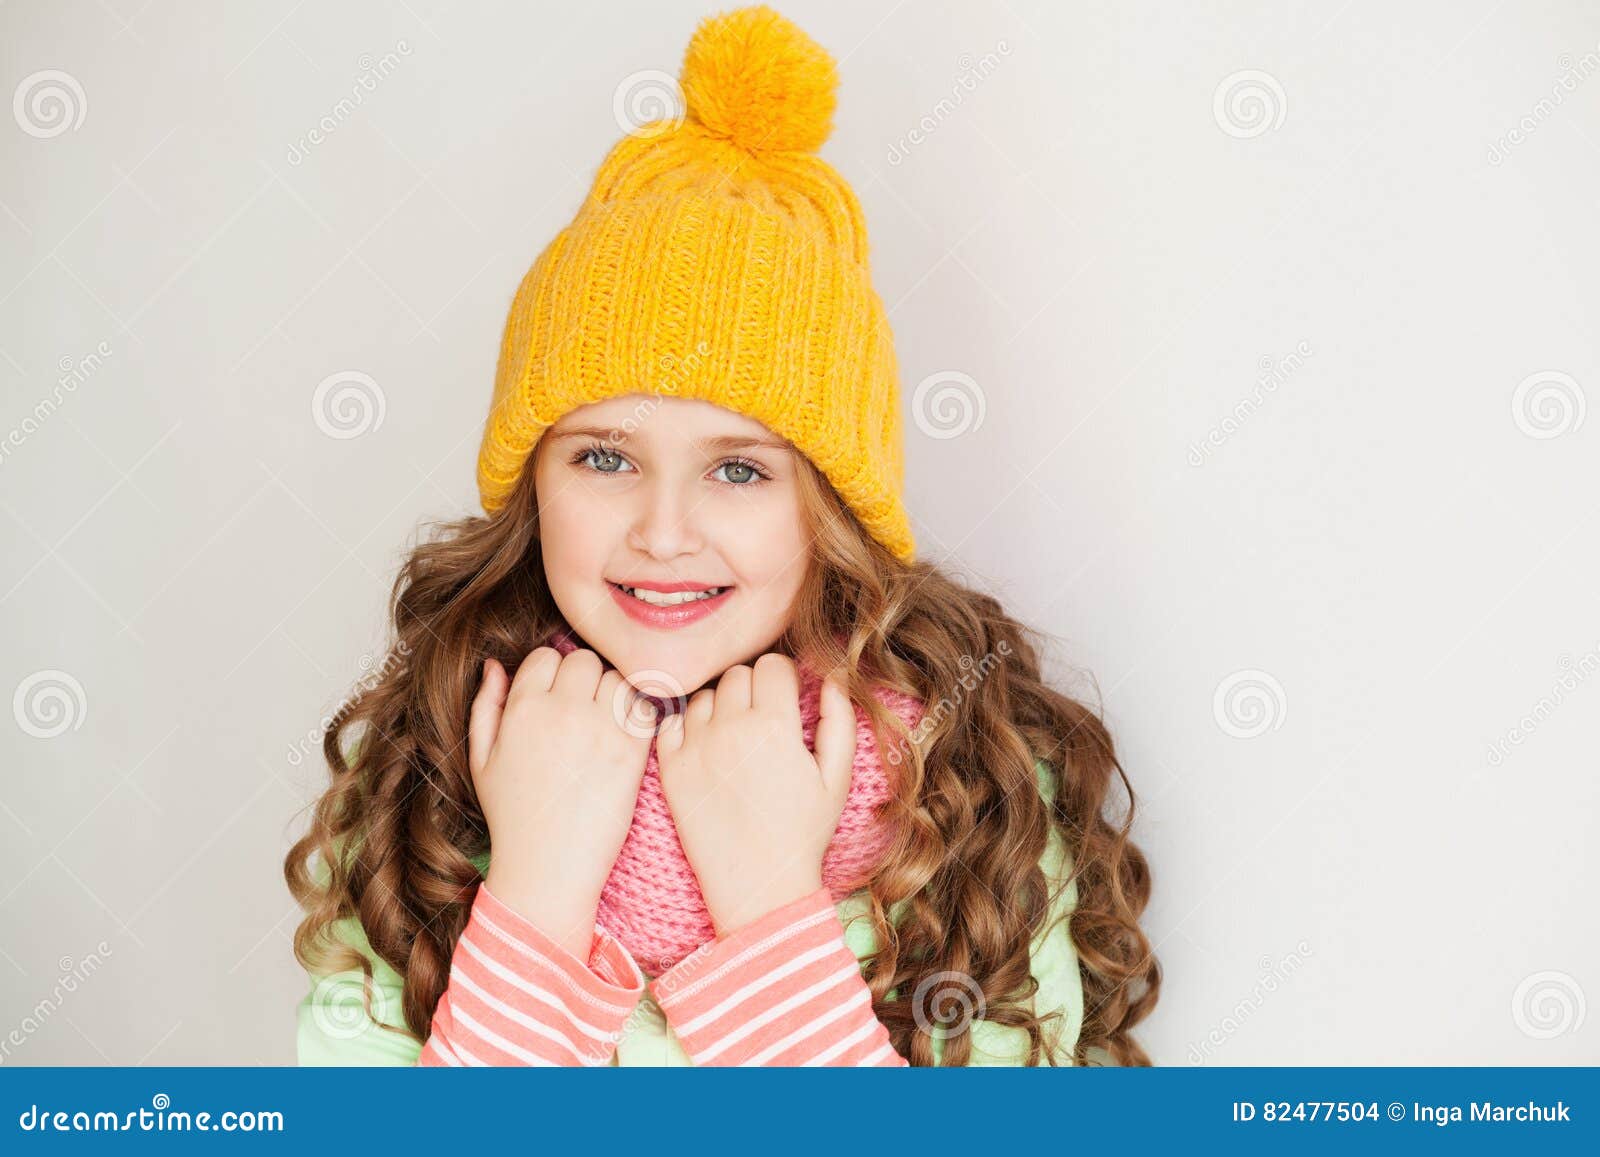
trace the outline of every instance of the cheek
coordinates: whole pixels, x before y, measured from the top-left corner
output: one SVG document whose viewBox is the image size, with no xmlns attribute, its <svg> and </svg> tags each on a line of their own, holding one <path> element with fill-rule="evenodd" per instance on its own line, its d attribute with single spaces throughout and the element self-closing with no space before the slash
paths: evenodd
<svg viewBox="0 0 1600 1157">
<path fill-rule="evenodd" d="M 603 565 L 610 547 L 606 526 L 610 516 L 604 503 L 600 501 L 579 482 L 555 489 L 548 500 L 541 503 L 539 510 L 541 544 L 546 570 L 553 584 L 564 578 L 589 578 Z"/>
<path fill-rule="evenodd" d="M 741 519 L 737 532 L 727 540 L 737 544 L 737 569 L 747 583 L 758 590 L 763 601 L 786 602 L 803 580 L 811 549 L 799 511 L 786 507 L 760 511 L 759 516 Z"/>
</svg>

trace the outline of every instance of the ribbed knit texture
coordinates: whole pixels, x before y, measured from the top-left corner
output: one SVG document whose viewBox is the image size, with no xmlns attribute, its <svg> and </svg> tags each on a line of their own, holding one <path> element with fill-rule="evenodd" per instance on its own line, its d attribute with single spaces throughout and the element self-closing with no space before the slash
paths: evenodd
<svg viewBox="0 0 1600 1157">
<path fill-rule="evenodd" d="M 659 975 L 717 935 L 697 879 L 684 853 L 661 785 L 656 745 L 652 738 L 633 820 L 617 860 L 603 889 L 596 922 L 618 939 L 648 976 Z M 835 833 L 822 860 L 822 881 L 836 903 L 866 883 L 894 834 L 875 812 L 891 795 L 890 777 L 877 748 L 866 712 L 857 704 L 857 744 L 850 789 Z M 821 675 L 799 663 L 802 740 L 813 751 L 820 711 Z M 873 691 L 880 702 L 914 730 L 924 714 L 921 700 L 881 686 Z M 569 633 L 559 630 L 545 642 L 566 655 L 578 646 Z"/>
<path fill-rule="evenodd" d="M 829 135 L 838 76 L 831 56 L 770 7 L 755 6 L 704 19 L 688 47 L 681 75 L 688 115 L 643 126 L 613 147 L 575 219 L 556 236 L 525 275 L 508 313 L 477 469 L 481 501 L 489 514 L 501 508 L 544 430 L 578 406 L 633 392 L 705 400 L 757 419 L 796 446 L 824 474 L 870 534 L 906 563 L 914 559 L 915 543 L 902 499 L 904 463 L 895 353 L 883 303 L 871 285 L 865 220 L 851 186 L 814 152 Z"/>
</svg>

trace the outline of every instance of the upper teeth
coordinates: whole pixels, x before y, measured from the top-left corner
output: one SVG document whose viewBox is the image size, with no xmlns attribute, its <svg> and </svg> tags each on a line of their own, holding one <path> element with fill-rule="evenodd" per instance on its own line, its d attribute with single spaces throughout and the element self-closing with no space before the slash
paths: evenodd
<svg viewBox="0 0 1600 1157">
<path fill-rule="evenodd" d="M 653 605 L 669 606 L 712 597 L 720 593 L 727 588 L 715 587 L 700 591 L 687 591 L 667 593 L 628 587 L 619 585 L 623 590 L 634 597 Z"/>
</svg>

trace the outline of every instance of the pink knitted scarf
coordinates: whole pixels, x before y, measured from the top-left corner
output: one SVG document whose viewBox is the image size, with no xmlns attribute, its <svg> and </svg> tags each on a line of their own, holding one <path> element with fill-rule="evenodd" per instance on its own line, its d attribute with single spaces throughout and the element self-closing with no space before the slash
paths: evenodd
<svg viewBox="0 0 1600 1157">
<path fill-rule="evenodd" d="M 658 975 L 715 937 L 715 929 L 697 880 L 685 855 L 661 787 L 655 740 L 652 739 L 632 822 L 619 855 L 601 894 L 597 922 L 621 941 L 647 975 Z M 850 789 L 838 824 L 822 863 L 822 881 L 837 902 L 868 882 L 893 833 L 875 812 L 890 796 L 890 780 L 878 753 L 867 713 L 857 704 L 857 743 Z M 798 664 L 803 742 L 812 751 L 819 717 L 821 676 L 804 663 Z M 925 711 L 920 699 L 881 686 L 873 689 L 879 701 L 914 730 Z M 560 629 L 546 641 L 565 655 L 579 646 L 570 633 Z"/>
</svg>

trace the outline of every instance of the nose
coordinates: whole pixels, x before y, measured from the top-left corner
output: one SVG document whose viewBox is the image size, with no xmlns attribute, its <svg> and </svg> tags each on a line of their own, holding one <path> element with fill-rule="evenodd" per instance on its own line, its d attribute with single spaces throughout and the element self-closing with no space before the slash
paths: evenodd
<svg viewBox="0 0 1600 1157">
<path fill-rule="evenodd" d="M 631 548 L 656 558 L 667 559 L 699 551 L 704 543 L 698 527 L 697 506 L 699 499 L 691 489 L 657 481 L 635 490 L 639 508 L 633 514 L 627 542 Z"/>
</svg>

